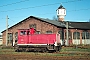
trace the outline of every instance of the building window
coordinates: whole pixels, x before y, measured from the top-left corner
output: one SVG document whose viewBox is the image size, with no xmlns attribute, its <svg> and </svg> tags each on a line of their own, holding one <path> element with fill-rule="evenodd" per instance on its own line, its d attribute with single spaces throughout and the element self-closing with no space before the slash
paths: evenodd
<svg viewBox="0 0 90 60">
<path fill-rule="evenodd" d="M 36 24 L 29 24 L 29 28 L 33 28 L 36 29 Z"/>
<path fill-rule="evenodd" d="M 59 11 L 58 9 L 58 13 L 59 15 Z"/>
<path fill-rule="evenodd" d="M 13 36 L 13 34 L 12 33 L 8 33 L 8 39 L 7 43 L 10 44 L 12 44 Z"/>
<path fill-rule="evenodd" d="M 52 34 L 52 31 L 46 31 L 47 34 Z"/>
<path fill-rule="evenodd" d="M 88 32 L 86 32 L 86 39 L 90 39 L 90 33 Z"/>
<path fill-rule="evenodd" d="M 36 34 L 40 34 L 40 31 L 36 31 Z"/>
<path fill-rule="evenodd" d="M 60 34 L 60 39 L 62 39 L 62 31 L 61 29 L 58 33 Z"/>
<path fill-rule="evenodd" d="M 82 39 L 90 39 L 90 33 L 87 31 L 83 31 L 82 34 Z"/>
<path fill-rule="evenodd" d="M 66 11 L 67 10 L 64 10 L 64 15 Z"/>
<path fill-rule="evenodd" d="M 68 39 L 71 40 L 72 40 L 72 34 L 69 30 L 68 32 Z M 65 32 L 65 39 L 67 39 L 67 32 Z"/>
<path fill-rule="evenodd" d="M 15 40 L 18 40 L 18 32 L 16 32 L 15 35 Z"/>
<path fill-rule="evenodd" d="M 74 32 L 73 35 L 73 39 L 80 39 L 80 32 Z"/>
<path fill-rule="evenodd" d="M 0 38 L 2 38 L 2 35 L 0 35 Z"/>
</svg>

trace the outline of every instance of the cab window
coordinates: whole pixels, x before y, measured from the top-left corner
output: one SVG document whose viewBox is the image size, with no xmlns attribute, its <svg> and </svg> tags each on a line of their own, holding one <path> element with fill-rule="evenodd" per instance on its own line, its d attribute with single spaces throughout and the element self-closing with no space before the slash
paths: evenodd
<svg viewBox="0 0 90 60">
<path fill-rule="evenodd" d="M 22 31 L 21 30 L 20 35 L 27 35 L 26 31 Z"/>
</svg>

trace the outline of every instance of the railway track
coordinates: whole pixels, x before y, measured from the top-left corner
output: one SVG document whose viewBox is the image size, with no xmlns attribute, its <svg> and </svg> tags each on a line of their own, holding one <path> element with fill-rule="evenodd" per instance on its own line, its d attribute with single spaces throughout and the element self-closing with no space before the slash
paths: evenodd
<svg viewBox="0 0 90 60">
<path fill-rule="evenodd" d="M 14 49 L 0 49 L 0 60 L 90 60 L 90 52 L 83 52 L 77 51 L 79 52 L 75 51 L 68 51 L 60 52 L 48 53 L 34 52 L 15 52 Z"/>
</svg>

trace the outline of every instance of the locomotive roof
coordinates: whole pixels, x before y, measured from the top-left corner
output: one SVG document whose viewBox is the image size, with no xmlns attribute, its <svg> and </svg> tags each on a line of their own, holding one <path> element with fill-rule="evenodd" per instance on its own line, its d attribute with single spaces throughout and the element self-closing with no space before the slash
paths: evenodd
<svg viewBox="0 0 90 60">
<path fill-rule="evenodd" d="M 29 16 L 29 17 L 23 20 L 12 26 L 7 29 L 9 29 L 14 28 L 12 27 L 16 26 L 30 18 L 34 18 L 44 22 L 46 22 L 53 25 L 58 26 L 56 27 L 66 28 L 66 22 L 69 22 L 69 28 L 78 29 L 90 29 L 90 22 L 76 22 L 64 21 L 63 22 L 61 21 L 53 20 L 42 18 L 31 16 Z M 5 30 L 3 31 L 1 32 L 3 33 L 5 31 L 7 31 Z"/>
</svg>

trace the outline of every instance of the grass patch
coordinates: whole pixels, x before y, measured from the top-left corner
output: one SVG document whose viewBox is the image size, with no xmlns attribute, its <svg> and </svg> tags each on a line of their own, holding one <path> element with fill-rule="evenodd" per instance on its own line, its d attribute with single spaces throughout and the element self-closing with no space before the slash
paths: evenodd
<svg viewBox="0 0 90 60">
<path fill-rule="evenodd" d="M 74 53 L 75 51 L 78 52 L 90 52 L 90 48 L 85 49 L 81 48 L 76 48 L 70 47 L 72 48 L 63 48 L 62 47 L 61 52 L 73 51 Z"/>
</svg>

